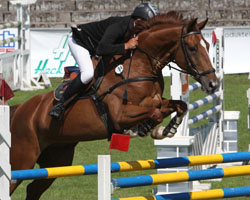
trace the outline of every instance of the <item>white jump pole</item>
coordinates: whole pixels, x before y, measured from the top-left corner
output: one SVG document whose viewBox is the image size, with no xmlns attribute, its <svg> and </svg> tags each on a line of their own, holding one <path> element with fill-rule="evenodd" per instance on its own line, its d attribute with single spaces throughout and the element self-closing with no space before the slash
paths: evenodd
<svg viewBox="0 0 250 200">
<path fill-rule="evenodd" d="M 18 62 L 18 70 L 19 75 L 18 76 L 21 81 L 21 84 L 20 89 L 25 91 L 27 90 L 40 89 L 44 89 L 44 87 L 39 84 L 35 79 L 31 77 L 30 56 L 30 4 L 34 4 L 38 0 L 10 0 L 10 3 L 16 6 L 17 12 L 17 22 L 21 22 L 21 26 L 19 30 L 18 29 L 18 34 L 21 39 L 21 40 L 18 45 L 18 50 L 20 50 L 20 54 L 19 54 L 17 62 Z"/>
<path fill-rule="evenodd" d="M 9 191 L 11 176 L 10 154 L 11 141 L 10 126 L 10 117 L 9 106 L 7 105 L 0 105 L 0 159 L 0 199 L 3 200 L 10 200 Z"/>
<path fill-rule="evenodd" d="M 110 186 L 111 180 L 111 169 L 110 164 L 111 162 L 110 155 L 98 155 L 98 200 L 111 200 L 111 184 Z"/>
</svg>

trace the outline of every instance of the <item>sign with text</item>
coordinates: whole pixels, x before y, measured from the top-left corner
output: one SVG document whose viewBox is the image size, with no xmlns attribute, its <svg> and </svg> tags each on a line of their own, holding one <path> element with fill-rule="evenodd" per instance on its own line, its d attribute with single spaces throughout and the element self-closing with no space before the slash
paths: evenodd
<svg viewBox="0 0 250 200">
<path fill-rule="evenodd" d="M 9 29 L 4 29 L 0 30 L 0 41 L 3 41 L 7 39 L 12 38 L 17 36 L 17 28 L 7 28 Z M 0 45 L 0 54 L 2 53 L 6 53 L 14 51 L 16 48 L 17 50 L 18 42 L 10 42 L 12 43 L 8 43 L 6 44 Z"/>
<path fill-rule="evenodd" d="M 76 62 L 72 56 L 67 43 L 68 39 L 69 29 L 61 30 L 56 30 L 52 29 L 46 30 L 40 29 L 36 29 L 31 31 L 31 69 L 32 67 L 31 73 L 33 77 L 37 77 L 41 71 L 45 71 L 48 77 L 62 77 L 64 74 L 64 66 L 75 66 Z"/>
</svg>

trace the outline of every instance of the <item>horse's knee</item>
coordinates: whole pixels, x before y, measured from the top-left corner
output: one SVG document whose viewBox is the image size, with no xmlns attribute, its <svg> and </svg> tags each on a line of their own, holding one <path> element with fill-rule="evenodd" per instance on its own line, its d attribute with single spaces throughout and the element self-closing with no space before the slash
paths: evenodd
<svg viewBox="0 0 250 200">
<path fill-rule="evenodd" d="M 185 114 L 186 113 L 188 108 L 187 104 L 183 101 L 179 100 L 177 105 L 176 106 L 177 116 L 181 116 Z"/>
<path fill-rule="evenodd" d="M 149 113 L 149 117 L 153 122 L 160 123 L 163 121 L 163 115 L 160 109 L 156 108 L 154 109 Z"/>
<path fill-rule="evenodd" d="M 187 103 L 183 101 L 181 101 L 180 105 L 182 109 L 182 110 L 186 112 L 188 108 Z"/>
</svg>

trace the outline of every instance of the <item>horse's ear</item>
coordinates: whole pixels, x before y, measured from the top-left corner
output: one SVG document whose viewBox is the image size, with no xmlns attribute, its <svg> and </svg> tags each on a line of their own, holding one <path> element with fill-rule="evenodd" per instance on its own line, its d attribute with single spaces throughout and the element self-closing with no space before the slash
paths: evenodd
<svg viewBox="0 0 250 200">
<path fill-rule="evenodd" d="M 197 24 L 199 28 L 199 30 L 202 30 L 204 28 L 208 21 L 208 17 L 207 19 L 203 21 L 198 24 Z"/>
<path fill-rule="evenodd" d="M 188 32 L 190 32 L 194 30 L 197 23 L 197 19 L 199 18 L 195 18 L 193 19 L 188 23 L 187 28 Z"/>
</svg>

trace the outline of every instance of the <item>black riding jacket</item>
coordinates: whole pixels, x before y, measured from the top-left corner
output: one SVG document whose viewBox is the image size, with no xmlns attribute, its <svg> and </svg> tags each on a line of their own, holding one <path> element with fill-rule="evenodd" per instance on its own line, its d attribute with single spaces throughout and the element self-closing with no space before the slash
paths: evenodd
<svg viewBox="0 0 250 200">
<path fill-rule="evenodd" d="M 129 29 L 129 24 L 132 16 L 126 16 L 124 17 L 111 17 L 101 21 L 78 25 L 77 28 L 72 28 L 73 37 L 76 42 L 88 50 L 92 56 L 96 54 L 100 56 L 107 55 L 122 55 L 125 51 L 125 47 L 122 41 Z"/>
</svg>

